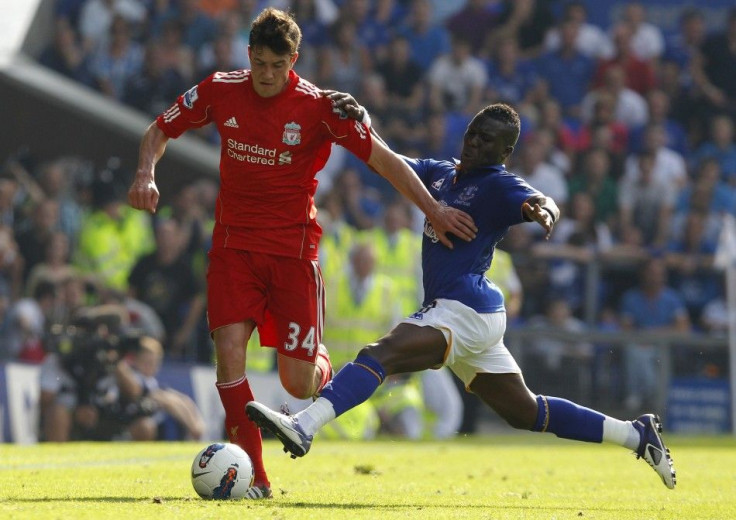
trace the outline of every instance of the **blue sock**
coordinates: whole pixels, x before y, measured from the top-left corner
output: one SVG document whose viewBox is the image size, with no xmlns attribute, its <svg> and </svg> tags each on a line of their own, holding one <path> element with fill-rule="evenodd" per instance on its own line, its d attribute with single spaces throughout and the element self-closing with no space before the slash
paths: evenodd
<svg viewBox="0 0 736 520">
<path fill-rule="evenodd" d="M 353 408 L 365 401 L 371 396 L 386 377 L 385 371 L 378 361 L 368 356 L 358 356 L 353 362 L 346 365 L 339 371 L 331 381 L 327 383 L 321 392 L 320 397 L 324 397 L 332 403 L 336 416 L 340 415 L 348 410 Z"/>
<path fill-rule="evenodd" d="M 561 438 L 590 442 L 602 443 L 604 415 L 598 412 L 564 399 L 539 395 L 536 399 L 538 404 L 538 412 L 536 422 L 532 431 L 553 433 Z"/>
</svg>

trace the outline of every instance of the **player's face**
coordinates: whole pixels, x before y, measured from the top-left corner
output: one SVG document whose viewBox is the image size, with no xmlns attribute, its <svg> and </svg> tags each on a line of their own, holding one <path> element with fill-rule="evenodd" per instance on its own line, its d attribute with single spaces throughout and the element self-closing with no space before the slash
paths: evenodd
<svg viewBox="0 0 736 520">
<path fill-rule="evenodd" d="M 251 73 L 253 81 L 253 86 L 257 94 L 263 97 L 272 97 L 280 93 L 288 83 L 289 73 L 297 59 L 299 53 L 280 55 L 274 53 L 269 47 L 259 47 L 253 48 L 249 46 L 248 51 L 251 64 Z"/>
<path fill-rule="evenodd" d="M 513 146 L 507 145 L 509 128 L 501 122 L 486 116 L 479 115 L 472 120 L 464 135 L 461 156 L 461 166 L 466 169 L 492 165 L 502 164 L 513 150 Z"/>
</svg>

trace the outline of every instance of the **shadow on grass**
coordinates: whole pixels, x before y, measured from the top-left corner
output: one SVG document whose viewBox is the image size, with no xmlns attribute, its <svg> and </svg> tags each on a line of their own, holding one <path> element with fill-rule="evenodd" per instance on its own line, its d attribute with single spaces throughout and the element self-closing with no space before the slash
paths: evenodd
<svg viewBox="0 0 736 520">
<path fill-rule="evenodd" d="M 455 503 L 451 504 L 389 504 L 377 505 L 373 503 L 357 504 L 343 504 L 312 502 L 284 502 L 277 500 L 258 501 L 244 500 L 223 501 L 209 500 L 204 501 L 198 498 L 174 496 L 166 496 L 145 498 L 119 497 L 94 497 L 24 498 L 2 499 L 6 504 L 14 502 L 19 503 L 52 503 L 56 502 L 68 504 L 72 502 L 92 503 L 96 502 L 107 503 L 150 503 L 159 502 L 169 504 L 179 502 L 202 502 L 223 504 L 232 503 L 241 504 L 246 503 L 261 507 L 298 510 L 323 509 L 339 511 L 362 510 L 406 511 L 411 510 L 447 510 L 452 509 L 483 510 L 488 509 L 517 511 L 515 510 L 532 511 L 567 511 L 631 512 L 639 510 L 635 507 L 581 507 L 517 505 L 485 504 L 465 504 L 460 507 Z"/>
</svg>

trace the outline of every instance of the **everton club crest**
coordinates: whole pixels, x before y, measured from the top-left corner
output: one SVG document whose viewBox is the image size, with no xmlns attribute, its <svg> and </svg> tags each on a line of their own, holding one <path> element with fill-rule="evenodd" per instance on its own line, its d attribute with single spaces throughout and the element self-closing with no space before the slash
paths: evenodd
<svg viewBox="0 0 736 520">
<path fill-rule="evenodd" d="M 290 122 L 284 125 L 284 131 L 282 139 L 282 142 L 288 145 L 296 145 L 300 144 L 301 140 L 301 133 L 300 135 L 301 126 L 295 122 Z"/>
</svg>

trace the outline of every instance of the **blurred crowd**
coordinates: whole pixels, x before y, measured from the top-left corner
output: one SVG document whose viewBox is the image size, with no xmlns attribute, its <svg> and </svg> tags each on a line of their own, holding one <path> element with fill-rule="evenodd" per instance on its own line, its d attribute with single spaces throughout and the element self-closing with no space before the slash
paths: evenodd
<svg viewBox="0 0 736 520">
<path fill-rule="evenodd" d="M 676 29 L 665 30 L 647 18 L 646 2 L 623 2 L 607 26 L 591 24 L 584 1 L 496 0 L 56 0 L 53 42 L 38 56 L 39 62 L 121 103 L 155 117 L 182 93 L 212 72 L 248 68 L 247 44 L 250 22 L 265 5 L 291 9 L 304 34 L 296 72 L 321 87 L 351 92 L 369 110 L 374 126 L 393 149 L 408 156 L 447 159 L 458 155 L 466 123 L 483 105 L 501 101 L 514 105 L 522 116 L 522 136 L 508 168 L 557 201 L 564 216 L 548 242 L 533 226 L 516 226 L 498 247 L 489 277 L 505 291 L 510 327 L 551 327 L 573 332 L 589 330 L 660 331 L 724 336 L 728 325 L 723 274 L 712 266 L 724 215 L 736 215 L 736 8 L 725 14 L 720 26 L 710 27 L 697 7 L 682 8 Z M 0 358 L 42 362 L 49 350 L 45 338 L 53 325 L 71 325 L 77 309 L 104 304 L 125 308 L 131 326 L 162 343 L 166 359 L 210 363 L 213 351 L 205 323 L 204 273 L 217 184 L 208 178 L 180 187 L 155 217 L 130 209 L 124 201 L 128 175 L 113 157 L 102 166 L 74 156 L 38 163 L 30 149 L 7 159 L 0 179 Z M 324 338 L 337 366 L 422 301 L 418 264 L 423 218 L 383 180 L 337 146 L 319 179 L 317 198 L 324 235 L 320 253 L 329 299 Z M 649 345 L 631 345 L 623 354 L 586 344 L 570 345 L 544 337 L 524 347 L 521 362 L 530 378 L 552 385 L 564 378 L 571 360 L 593 369 L 602 357 L 621 370 L 619 396 L 632 410 L 654 397 L 656 350 Z M 422 406 L 422 381 L 417 380 L 401 399 L 376 403 L 377 414 L 408 432 L 400 413 L 407 401 Z M 719 355 L 702 355 L 684 363 L 697 374 L 720 376 L 726 367 Z M 248 359 L 270 371 L 274 360 L 255 349 Z M 205 126 L 197 135 L 217 145 L 217 132 Z"/>
</svg>

